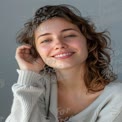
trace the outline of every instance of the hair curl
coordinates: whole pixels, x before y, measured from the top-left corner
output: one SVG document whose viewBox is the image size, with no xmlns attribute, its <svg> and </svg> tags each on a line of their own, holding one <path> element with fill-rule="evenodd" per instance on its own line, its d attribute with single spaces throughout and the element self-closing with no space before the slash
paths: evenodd
<svg viewBox="0 0 122 122">
<path fill-rule="evenodd" d="M 108 83 L 114 81 L 117 77 L 117 75 L 113 73 L 111 64 L 110 63 L 111 60 L 110 57 L 109 51 L 113 50 L 109 47 L 110 45 L 111 40 L 109 37 L 106 33 L 107 31 L 100 32 L 96 32 L 96 29 L 94 24 L 87 18 L 83 18 L 81 15 L 80 11 L 74 7 L 70 5 L 48 5 L 38 9 L 35 13 L 35 14 L 28 22 L 24 24 L 24 28 L 21 30 L 17 37 L 17 42 L 19 42 L 21 44 L 29 44 L 33 46 L 32 53 L 33 57 L 38 57 L 39 55 L 36 49 L 34 41 L 34 33 L 37 28 L 42 22 L 54 17 L 60 17 L 65 19 L 69 21 L 78 26 L 83 35 L 85 36 L 87 40 L 88 52 L 88 57 L 86 61 L 86 71 L 84 77 L 85 83 L 88 90 L 94 92 L 102 90 Z"/>
</svg>

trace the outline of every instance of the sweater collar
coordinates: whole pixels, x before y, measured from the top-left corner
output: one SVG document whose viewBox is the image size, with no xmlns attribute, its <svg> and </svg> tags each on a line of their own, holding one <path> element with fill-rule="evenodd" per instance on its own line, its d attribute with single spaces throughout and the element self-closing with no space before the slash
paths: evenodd
<svg viewBox="0 0 122 122">
<path fill-rule="evenodd" d="M 52 75 L 51 80 L 51 90 L 50 103 L 50 111 L 54 116 L 57 121 L 58 117 L 57 119 L 58 116 L 58 112 L 57 99 L 58 101 L 57 96 L 57 82 L 56 75 Z"/>
</svg>

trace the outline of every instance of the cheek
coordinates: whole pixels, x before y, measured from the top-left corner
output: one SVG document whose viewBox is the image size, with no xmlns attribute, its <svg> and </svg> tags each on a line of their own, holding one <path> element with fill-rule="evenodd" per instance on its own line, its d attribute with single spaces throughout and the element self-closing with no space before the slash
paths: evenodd
<svg viewBox="0 0 122 122">
<path fill-rule="evenodd" d="M 88 55 L 88 52 L 86 40 L 78 40 L 80 41 L 76 41 L 78 42 L 73 44 L 74 48 L 75 48 L 79 51 L 80 55 L 81 53 L 83 57 L 83 55 L 86 56 Z"/>
<path fill-rule="evenodd" d="M 56 61 L 54 61 L 56 60 L 50 57 L 52 48 L 50 47 L 40 47 L 39 49 L 38 47 L 38 52 L 40 55 L 45 64 L 46 64 L 51 67 L 52 67 L 53 63 L 54 65 Z"/>
<path fill-rule="evenodd" d="M 38 46 L 37 49 L 37 50 L 39 54 L 42 58 L 42 59 L 48 56 L 49 52 L 50 52 L 50 48 L 45 46 L 46 47 L 42 46 Z"/>
<path fill-rule="evenodd" d="M 87 49 L 87 45 L 85 40 L 78 40 L 74 41 L 71 45 L 75 48 L 80 49 Z"/>
</svg>

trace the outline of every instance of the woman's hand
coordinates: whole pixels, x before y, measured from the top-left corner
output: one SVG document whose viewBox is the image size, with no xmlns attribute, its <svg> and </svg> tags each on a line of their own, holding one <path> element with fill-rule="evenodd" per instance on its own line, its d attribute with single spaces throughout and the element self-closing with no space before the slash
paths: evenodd
<svg viewBox="0 0 122 122">
<path fill-rule="evenodd" d="M 45 64 L 41 58 L 36 58 L 38 59 L 33 58 L 33 56 L 31 54 L 31 46 L 29 45 L 21 45 L 23 46 L 19 46 L 16 50 L 16 52 L 15 59 L 16 59 L 19 66 L 21 70 L 30 70 L 38 73 L 44 68 Z"/>
</svg>

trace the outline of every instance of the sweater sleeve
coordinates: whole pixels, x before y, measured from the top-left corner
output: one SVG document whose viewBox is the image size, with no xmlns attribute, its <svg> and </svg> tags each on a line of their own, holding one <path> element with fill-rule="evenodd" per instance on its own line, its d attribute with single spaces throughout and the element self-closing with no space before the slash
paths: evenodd
<svg viewBox="0 0 122 122">
<path fill-rule="evenodd" d="M 17 83 L 15 83 L 12 87 L 13 97 L 14 97 L 12 106 L 10 115 L 7 118 L 5 122 L 34 122 L 36 119 L 36 122 L 44 122 L 43 120 L 46 114 L 45 110 L 45 106 L 44 99 L 45 90 L 43 86 L 43 76 L 32 71 L 18 70 L 17 71 L 19 75 Z"/>
</svg>

